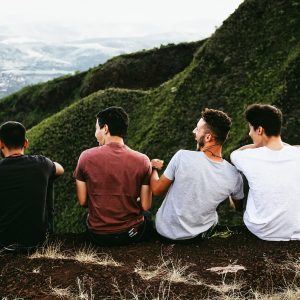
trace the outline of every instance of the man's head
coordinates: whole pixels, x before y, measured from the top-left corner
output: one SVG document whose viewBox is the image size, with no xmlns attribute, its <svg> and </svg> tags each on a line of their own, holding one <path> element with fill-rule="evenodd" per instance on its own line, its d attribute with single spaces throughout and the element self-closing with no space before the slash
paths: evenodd
<svg viewBox="0 0 300 300">
<path fill-rule="evenodd" d="M 105 137 L 108 133 L 111 136 L 115 136 L 123 138 L 127 135 L 127 131 L 129 122 L 129 118 L 127 114 L 124 109 L 120 107 L 113 106 L 101 111 L 97 114 L 96 129 L 95 135 L 98 141 L 101 145 L 105 144 Z"/>
<path fill-rule="evenodd" d="M 254 104 L 247 107 L 245 113 L 245 117 L 249 124 L 250 130 L 249 134 L 255 145 L 260 145 L 264 136 L 268 138 L 275 136 L 275 137 L 279 137 L 281 133 L 282 119 L 282 114 L 280 110 L 274 106 L 262 104 Z"/>
<path fill-rule="evenodd" d="M 227 114 L 223 112 L 218 110 L 205 108 L 201 113 L 201 118 L 197 124 L 196 128 L 192 131 L 195 135 L 195 139 L 197 140 L 197 148 L 199 149 L 203 148 L 206 144 L 213 145 L 222 145 L 225 141 L 227 139 L 228 133 L 231 127 L 231 120 Z"/>
<path fill-rule="evenodd" d="M 5 123 L 3 123 L 0 127 L 0 141 L 1 149 L 2 151 L 5 147 L 10 150 L 17 149 L 22 149 L 27 146 L 26 134 L 26 130 L 24 126 L 21 123 L 13 121 L 9 121 Z"/>
</svg>

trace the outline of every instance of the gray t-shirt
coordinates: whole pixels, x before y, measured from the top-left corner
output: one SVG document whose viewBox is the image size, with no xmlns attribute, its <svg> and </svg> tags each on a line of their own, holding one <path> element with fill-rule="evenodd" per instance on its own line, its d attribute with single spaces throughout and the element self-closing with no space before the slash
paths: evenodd
<svg viewBox="0 0 300 300">
<path fill-rule="evenodd" d="M 180 150 L 174 155 L 164 173 L 164 176 L 173 181 L 163 202 L 156 215 L 156 228 L 159 234 L 170 239 L 178 240 L 189 239 L 194 237 L 206 231 L 218 221 L 218 216 L 216 211 L 217 205 L 231 195 L 235 199 L 241 199 L 244 197 L 243 192 L 243 183 L 242 178 L 234 166 L 224 160 L 220 162 L 211 161 L 203 152 L 194 151 Z"/>
</svg>

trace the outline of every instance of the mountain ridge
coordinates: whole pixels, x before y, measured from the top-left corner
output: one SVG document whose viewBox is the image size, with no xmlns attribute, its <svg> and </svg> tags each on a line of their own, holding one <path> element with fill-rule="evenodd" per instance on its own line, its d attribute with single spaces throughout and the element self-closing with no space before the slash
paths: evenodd
<svg viewBox="0 0 300 300">
<path fill-rule="evenodd" d="M 96 91 L 91 90 L 91 93 L 33 127 L 28 134 L 31 141 L 30 153 L 42 153 L 63 164 L 66 170 L 64 177 L 57 181 L 56 188 L 57 199 L 56 204 L 57 215 L 56 220 L 56 231 L 82 231 L 82 225 L 79 221 L 86 212 L 76 204 L 75 186 L 72 176 L 78 157 L 83 150 L 97 145 L 94 135 L 95 115 L 99 110 L 112 105 L 123 106 L 128 112 L 131 119 L 126 143 L 131 147 L 147 154 L 150 158 L 159 157 L 168 162 L 175 152 L 182 148 L 193 150 L 196 146 L 192 132 L 203 108 L 207 107 L 225 110 L 232 118 L 233 124 L 229 139 L 225 144 L 223 151 L 226 158 L 234 148 L 249 141 L 247 125 L 242 114 L 246 106 L 255 102 L 275 104 L 284 112 L 283 136 L 286 142 L 298 144 L 300 132 L 299 119 L 300 105 L 299 101 L 300 83 L 300 0 L 285 1 L 281 0 L 246 0 L 223 24 L 210 38 L 199 44 L 188 64 L 171 77 L 167 78 L 157 86 L 141 90 L 112 88 Z M 231 214 L 227 219 L 223 217 L 222 222 L 230 222 Z M 162 60 L 160 65 L 169 66 Z"/>
</svg>

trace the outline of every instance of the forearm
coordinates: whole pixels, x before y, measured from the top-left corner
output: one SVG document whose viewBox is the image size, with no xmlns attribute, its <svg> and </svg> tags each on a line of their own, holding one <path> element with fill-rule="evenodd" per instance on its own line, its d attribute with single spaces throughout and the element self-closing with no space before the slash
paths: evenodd
<svg viewBox="0 0 300 300">
<path fill-rule="evenodd" d="M 168 190 L 172 183 L 172 180 L 170 180 L 165 176 L 163 175 L 159 178 L 157 171 L 158 170 L 153 170 L 151 177 L 150 183 L 152 192 L 155 196 L 159 196 L 163 194 Z"/>
<path fill-rule="evenodd" d="M 88 201 L 88 196 L 86 183 L 78 180 L 76 180 L 76 188 L 78 201 L 81 206 L 86 207 L 87 207 Z"/>
<path fill-rule="evenodd" d="M 159 177 L 158 173 L 156 169 L 153 169 L 151 176 L 150 183 L 151 188 L 152 192 L 155 196 L 158 196 L 162 194 L 162 193 L 159 192 Z"/>
<path fill-rule="evenodd" d="M 151 189 L 149 185 L 143 185 L 141 189 L 141 195 L 140 193 L 141 201 L 141 205 L 143 210 L 146 211 L 150 209 L 152 205 L 152 193 Z"/>
</svg>

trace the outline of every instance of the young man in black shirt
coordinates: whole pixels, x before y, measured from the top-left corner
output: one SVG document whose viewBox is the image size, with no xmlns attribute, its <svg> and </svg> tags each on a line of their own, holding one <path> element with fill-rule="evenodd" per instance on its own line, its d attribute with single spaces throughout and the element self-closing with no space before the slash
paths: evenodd
<svg viewBox="0 0 300 300">
<path fill-rule="evenodd" d="M 26 132 L 25 128 L 21 123 L 10 121 L 0 125 L 0 148 L 2 157 L 4 157 L 0 162 L 0 248 L 15 249 L 36 247 L 45 240 L 47 233 L 52 230 L 53 210 L 53 179 L 57 176 L 62 175 L 64 171 L 63 167 L 59 164 L 41 155 L 24 155 L 24 151 L 28 145 L 28 141 L 25 136 Z"/>
</svg>

